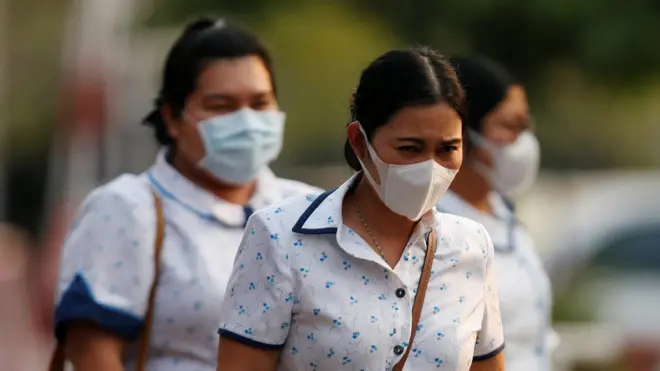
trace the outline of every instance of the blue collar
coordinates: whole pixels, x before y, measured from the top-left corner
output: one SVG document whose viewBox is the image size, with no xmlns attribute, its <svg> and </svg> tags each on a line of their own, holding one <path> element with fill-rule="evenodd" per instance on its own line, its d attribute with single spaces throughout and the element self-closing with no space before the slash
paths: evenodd
<svg viewBox="0 0 660 371">
<path fill-rule="evenodd" d="M 298 219 L 292 228 L 292 232 L 301 234 L 314 235 L 337 234 L 339 228 L 343 225 L 342 208 L 344 198 L 346 194 L 361 177 L 362 173 L 356 173 L 336 189 L 327 191 L 316 197 Z M 426 216 L 423 219 L 427 225 L 436 225 L 435 217 L 432 213 L 429 220 Z"/>
<path fill-rule="evenodd" d="M 342 206 L 344 197 L 354 183 L 359 180 L 361 174 L 357 173 L 350 178 L 337 188 L 323 193 L 316 198 L 301 215 L 291 230 L 295 233 L 312 235 L 337 234 L 338 227 L 343 224 L 342 211 Z"/>
<path fill-rule="evenodd" d="M 305 225 L 310 216 L 314 213 L 327 197 L 334 193 L 337 189 L 333 189 L 325 192 L 318 196 L 303 213 L 291 230 L 295 233 L 304 234 L 336 234 L 338 229 L 336 225 L 331 226 L 327 226 L 319 228 L 315 228 L 305 227 Z"/>
</svg>

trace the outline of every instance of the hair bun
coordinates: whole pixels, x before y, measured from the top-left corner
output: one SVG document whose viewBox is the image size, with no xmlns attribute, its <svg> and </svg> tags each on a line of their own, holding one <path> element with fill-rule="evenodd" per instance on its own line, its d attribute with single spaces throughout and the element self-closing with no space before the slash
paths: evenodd
<svg viewBox="0 0 660 371">
<path fill-rule="evenodd" d="M 200 32 L 207 29 L 215 26 L 218 22 L 223 23 L 225 22 L 222 20 L 217 20 L 207 17 L 202 17 L 187 24 L 182 35 L 186 36 Z"/>
</svg>

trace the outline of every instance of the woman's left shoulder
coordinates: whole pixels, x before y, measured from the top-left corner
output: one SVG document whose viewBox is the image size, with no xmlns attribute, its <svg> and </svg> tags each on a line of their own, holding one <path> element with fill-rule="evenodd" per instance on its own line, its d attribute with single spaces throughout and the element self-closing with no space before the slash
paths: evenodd
<svg viewBox="0 0 660 371">
<path fill-rule="evenodd" d="M 481 223 L 471 219 L 457 215 L 440 212 L 436 212 L 435 216 L 436 224 L 435 229 L 440 241 L 449 241 L 457 246 L 472 247 L 478 247 L 477 251 L 479 251 L 487 257 L 485 258 L 491 258 L 494 254 L 492 241 L 486 229 Z"/>
<path fill-rule="evenodd" d="M 475 237 L 483 240 L 485 232 L 487 234 L 485 227 L 480 222 L 461 216 L 437 211 L 435 212 L 436 230 L 442 234 L 450 234 L 454 236 Z"/>
</svg>

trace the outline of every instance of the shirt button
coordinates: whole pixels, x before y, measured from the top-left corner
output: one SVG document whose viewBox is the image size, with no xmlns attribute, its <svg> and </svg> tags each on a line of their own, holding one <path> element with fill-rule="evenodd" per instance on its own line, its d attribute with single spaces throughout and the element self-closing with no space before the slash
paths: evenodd
<svg viewBox="0 0 660 371">
<path fill-rule="evenodd" d="M 399 298 L 403 298 L 405 295 L 405 290 L 402 288 L 400 288 L 395 291 L 395 295 Z"/>
<path fill-rule="evenodd" d="M 398 356 L 402 354 L 403 354 L 404 350 L 403 346 L 399 345 L 396 345 L 393 350 L 394 354 Z"/>
</svg>

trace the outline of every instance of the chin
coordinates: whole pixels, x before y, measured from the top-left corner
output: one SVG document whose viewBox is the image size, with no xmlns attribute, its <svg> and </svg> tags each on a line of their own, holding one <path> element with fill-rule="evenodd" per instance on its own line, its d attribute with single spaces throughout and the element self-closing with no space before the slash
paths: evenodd
<svg viewBox="0 0 660 371">
<path fill-rule="evenodd" d="M 252 179 L 242 182 L 234 182 L 223 179 L 215 176 L 205 171 L 205 176 L 208 180 L 210 182 L 222 188 L 231 188 L 229 187 L 237 188 L 249 185 L 256 181 L 256 178 Z"/>
</svg>

